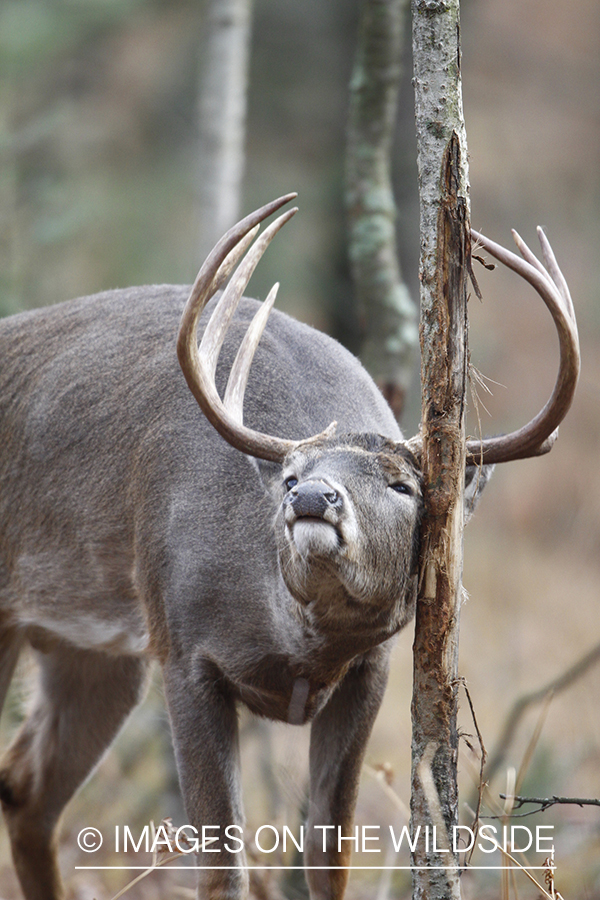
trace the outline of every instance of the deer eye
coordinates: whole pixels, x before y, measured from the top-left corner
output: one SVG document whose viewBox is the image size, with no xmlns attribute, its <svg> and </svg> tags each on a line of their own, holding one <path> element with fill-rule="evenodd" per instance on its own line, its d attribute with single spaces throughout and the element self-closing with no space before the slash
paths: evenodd
<svg viewBox="0 0 600 900">
<path fill-rule="evenodd" d="M 284 480 L 284 486 L 287 494 L 298 482 L 297 478 L 291 476 Z"/>
<path fill-rule="evenodd" d="M 390 488 L 396 492 L 411 497 L 413 496 L 414 492 L 412 488 L 408 483 L 404 482 L 400 482 L 389 485 Z"/>
</svg>

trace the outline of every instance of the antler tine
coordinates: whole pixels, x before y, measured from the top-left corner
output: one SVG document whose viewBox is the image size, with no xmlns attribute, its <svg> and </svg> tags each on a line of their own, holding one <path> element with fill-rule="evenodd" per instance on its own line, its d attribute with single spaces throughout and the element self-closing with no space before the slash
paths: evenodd
<svg viewBox="0 0 600 900">
<path fill-rule="evenodd" d="M 252 360 L 278 293 L 279 283 L 275 283 L 271 289 L 267 297 L 260 306 L 245 334 L 231 369 L 225 393 L 223 402 L 230 415 L 242 425 L 243 419 L 243 400 Z"/>
<path fill-rule="evenodd" d="M 178 356 L 185 355 L 184 341 L 186 336 L 193 331 L 194 335 L 197 321 L 205 305 L 228 276 L 251 242 L 261 222 L 288 202 L 296 197 L 297 193 L 290 193 L 279 198 L 251 213 L 235 225 L 219 240 L 202 265 L 197 276 L 184 310 L 178 340 Z"/>
<path fill-rule="evenodd" d="M 191 392 L 211 424 L 230 444 L 243 452 L 258 458 L 279 462 L 300 443 L 260 433 L 246 427 L 242 422 L 242 403 L 252 360 L 275 298 L 277 285 L 254 318 L 236 356 L 229 379 L 224 401 L 219 397 L 215 384 L 215 375 L 218 357 L 229 325 L 253 271 L 273 237 L 297 210 L 293 209 L 278 217 L 258 239 L 252 248 L 248 247 L 255 234 L 257 224 L 297 195 L 289 194 L 255 211 L 228 231 L 211 252 L 200 270 L 183 312 L 177 344 L 179 362 Z M 207 324 L 199 348 L 196 337 L 197 323 L 203 308 L 246 250 L 245 256 L 219 300 Z M 317 440 L 331 435 L 331 426 L 324 432 L 307 440 Z"/>
<path fill-rule="evenodd" d="M 467 461 L 472 464 L 503 462 L 542 454 L 550 450 L 558 434 L 558 426 L 567 413 L 572 401 L 578 378 L 580 365 L 578 337 L 573 307 L 568 288 L 545 235 L 538 229 L 543 253 L 547 268 L 543 266 L 519 236 L 512 232 L 523 259 L 475 231 L 471 233 L 487 251 L 530 283 L 541 297 L 553 317 L 559 339 L 560 355 L 559 371 L 552 395 L 542 410 L 524 427 L 509 434 L 480 441 L 473 440 L 467 441 Z"/>
<path fill-rule="evenodd" d="M 296 207 L 279 216 L 258 239 L 238 267 L 218 302 L 204 332 L 198 351 L 201 361 L 206 367 L 212 379 L 214 379 L 218 357 L 229 325 L 245 289 L 258 263 L 274 236 L 297 211 Z"/>
<path fill-rule="evenodd" d="M 576 329 L 576 321 L 575 312 L 569 288 L 565 278 L 557 262 L 552 248 L 544 231 L 541 226 L 538 226 L 537 231 L 541 246 L 545 264 L 550 275 L 566 305 L 568 311 L 573 325 Z"/>
<path fill-rule="evenodd" d="M 216 293 L 227 280 L 239 261 L 244 255 L 256 236 L 260 229 L 260 225 L 258 224 L 252 228 L 228 254 L 219 267 L 210 285 L 210 292 L 208 295 L 208 299 Z"/>
<path fill-rule="evenodd" d="M 512 229 L 513 238 L 523 258 L 538 270 L 543 277 L 558 291 L 558 301 L 576 328 L 575 314 L 568 286 L 564 277 L 558 265 L 552 248 L 542 228 L 538 226 L 537 231 L 541 246 L 545 264 L 545 268 L 516 231 Z"/>
</svg>

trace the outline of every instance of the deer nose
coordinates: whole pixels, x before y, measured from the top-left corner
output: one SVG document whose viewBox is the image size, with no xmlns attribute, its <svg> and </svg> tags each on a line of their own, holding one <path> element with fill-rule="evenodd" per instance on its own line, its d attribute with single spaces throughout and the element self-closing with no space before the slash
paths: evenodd
<svg viewBox="0 0 600 900">
<path fill-rule="evenodd" d="M 292 488 L 289 495 L 289 502 L 296 517 L 304 517 L 323 518 L 328 511 L 341 509 L 342 502 L 341 497 L 331 486 L 322 481 L 308 481 L 297 485 Z"/>
</svg>

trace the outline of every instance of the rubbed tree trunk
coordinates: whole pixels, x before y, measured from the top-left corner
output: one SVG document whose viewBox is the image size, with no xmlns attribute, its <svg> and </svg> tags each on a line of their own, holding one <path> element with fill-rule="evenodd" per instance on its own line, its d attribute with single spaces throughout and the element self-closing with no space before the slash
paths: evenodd
<svg viewBox="0 0 600 900">
<path fill-rule="evenodd" d="M 365 322 L 365 332 L 360 356 L 388 400 L 398 418 L 401 413 L 418 342 L 416 308 L 402 279 L 397 255 L 395 226 L 396 210 L 391 181 L 390 158 L 396 116 L 402 51 L 408 0 L 364 0 L 355 63 L 351 81 L 346 166 L 346 202 L 349 232 L 349 254 L 357 301 Z"/>
<path fill-rule="evenodd" d="M 198 188 L 199 247 L 197 253 L 199 258 L 204 259 L 221 235 L 239 219 L 241 188 L 244 169 L 246 106 L 252 11 L 252 0 L 208 0 L 199 93 Z"/>
<path fill-rule="evenodd" d="M 467 376 L 466 274 L 470 255 L 467 153 L 461 94 L 458 0 L 412 0 L 414 72 L 421 221 L 421 323 L 423 464 L 425 499 L 420 582 L 414 648 L 412 799 L 411 806 L 413 836 L 421 829 L 413 859 L 413 871 L 414 899 L 423 900 L 460 899 L 456 856 L 452 851 L 452 829 L 458 818 L 457 768 L 458 738 L 456 719 L 458 680 L 457 671 L 462 565 L 463 498 L 465 466 L 465 437 L 464 416 Z M 430 839 L 428 850 L 424 833 L 428 826 Z"/>
</svg>

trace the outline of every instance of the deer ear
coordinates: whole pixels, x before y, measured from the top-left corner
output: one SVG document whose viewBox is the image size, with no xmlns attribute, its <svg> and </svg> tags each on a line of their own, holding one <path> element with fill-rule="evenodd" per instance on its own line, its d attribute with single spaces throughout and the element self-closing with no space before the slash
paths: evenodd
<svg viewBox="0 0 600 900">
<path fill-rule="evenodd" d="M 495 467 L 494 465 L 490 465 L 478 466 L 470 465 L 466 467 L 464 502 L 464 520 L 465 524 L 469 521 L 476 507 L 482 492 L 489 480 Z"/>
</svg>

